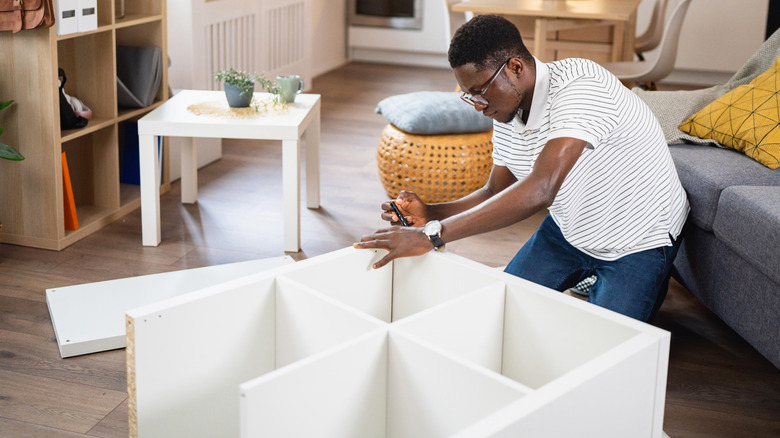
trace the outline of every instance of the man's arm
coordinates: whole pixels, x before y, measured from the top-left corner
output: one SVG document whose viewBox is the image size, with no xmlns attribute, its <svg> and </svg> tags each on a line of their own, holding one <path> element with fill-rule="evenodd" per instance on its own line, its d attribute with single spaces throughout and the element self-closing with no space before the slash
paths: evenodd
<svg viewBox="0 0 780 438">
<path fill-rule="evenodd" d="M 430 204 L 428 207 L 428 220 L 442 220 L 466 211 L 486 201 L 509 187 L 517 181 L 514 175 L 504 166 L 493 165 L 489 178 L 485 186 L 462 198 L 454 201 L 437 204 Z"/>
<path fill-rule="evenodd" d="M 465 211 L 483 202 L 516 182 L 516 178 L 506 167 L 493 165 L 488 181 L 485 186 L 458 200 L 434 204 L 424 204 L 416 194 L 403 191 L 396 200 L 397 205 L 413 227 L 421 227 L 431 220 L 441 220 Z M 381 217 L 395 225 L 399 225 L 389 202 L 382 204 L 383 213 Z"/>
<path fill-rule="evenodd" d="M 525 219 L 552 204 L 564 180 L 579 159 L 586 145 L 584 140 L 566 137 L 548 141 L 536 161 L 530 175 L 521 181 L 516 182 L 506 189 L 477 206 L 442 221 L 442 238 L 446 243 L 466 237 L 491 231 L 505 227 Z"/>
<path fill-rule="evenodd" d="M 502 228 L 527 218 L 552 204 L 563 182 L 581 155 L 586 145 L 585 141 L 573 138 L 558 138 L 548 141 L 537 159 L 529 176 L 490 196 L 492 191 L 508 181 L 503 171 L 510 172 L 506 168 L 498 170 L 493 186 L 489 185 L 474 194 L 454 202 L 441 204 L 434 212 L 446 218 L 441 221 L 442 227 L 441 238 L 446 243 L 470 236 Z M 360 242 L 352 245 L 357 248 L 376 248 L 387 249 L 389 253 L 373 265 L 376 269 L 396 258 L 420 255 L 429 251 L 433 246 L 421 228 L 394 227 L 379 230 L 362 238 Z M 428 219 L 437 218 L 432 213 Z"/>
</svg>

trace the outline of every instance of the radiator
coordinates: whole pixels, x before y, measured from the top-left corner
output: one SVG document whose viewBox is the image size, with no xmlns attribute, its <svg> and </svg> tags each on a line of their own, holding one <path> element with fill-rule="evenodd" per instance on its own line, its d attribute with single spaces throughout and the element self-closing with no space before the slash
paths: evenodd
<svg viewBox="0 0 780 438">
<path fill-rule="evenodd" d="M 205 3 L 201 13 L 203 28 L 203 51 L 194 46 L 194 57 L 202 56 L 204 61 L 193 65 L 204 69 L 197 76 L 207 80 L 199 85 L 209 89 L 219 89 L 223 86 L 212 79 L 215 72 L 232 67 L 236 69 L 264 74 L 267 79 L 274 80 L 278 74 L 299 74 L 310 85 L 310 39 L 311 13 L 310 0 L 266 0 L 249 2 L 242 0 L 219 0 Z M 223 4 L 218 14 L 212 14 L 208 11 L 214 3 Z"/>
<path fill-rule="evenodd" d="M 290 2 L 268 2 L 270 7 L 264 7 L 262 11 L 263 17 L 263 32 L 267 50 L 260 52 L 265 55 L 262 61 L 268 71 L 283 74 L 287 72 L 291 73 L 304 62 L 308 54 L 308 43 L 305 38 L 309 31 L 308 26 L 306 2 L 300 1 Z"/>
<path fill-rule="evenodd" d="M 257 42 L 256 15 L 252 14 L 230 19 L 224 21 L 208 24 L 205 30 L 205 77 L 211 77 L 216 72 L 232 67 L 237 70 L 254 71 L 259 67 L 257 54 L 259 50 Z M 212 89 L 220 88 L 221 84 L 214 81 L 209 81 Z"/>
</svg>

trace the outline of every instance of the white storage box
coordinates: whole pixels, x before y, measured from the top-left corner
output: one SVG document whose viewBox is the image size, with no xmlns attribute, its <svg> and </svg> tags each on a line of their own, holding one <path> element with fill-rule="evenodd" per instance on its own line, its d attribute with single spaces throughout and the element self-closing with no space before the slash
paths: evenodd
<svg viewBox="0 0 780 438">
<path fill-rule="evenodd" d="M 55 2 L 56 16 L 55 21 L 58 35 L 63 35 L 78 32 L 78 19 L 77 14 L 78 0 L 59 0 Z"/>
<path fill-rule="evenodd" d="M 349 248 L 133 310 L 127 313 L 128 375 L 131 436 L 242 437 L 444 437 L 661 437 L 670 336 L 667 332 L 448 253 L 430 253 L 420 257 L 400 259 L 381 269 L 370 269 L 382 252 Z"/>
<path fill-rule="evenodd" d="M 97 4 L 97 0 L 77 0 L 78 4 L 77 13 L 78 27 L 78 31 L 81 32 L 96 30 L 98 25 Z"/>
</svg>

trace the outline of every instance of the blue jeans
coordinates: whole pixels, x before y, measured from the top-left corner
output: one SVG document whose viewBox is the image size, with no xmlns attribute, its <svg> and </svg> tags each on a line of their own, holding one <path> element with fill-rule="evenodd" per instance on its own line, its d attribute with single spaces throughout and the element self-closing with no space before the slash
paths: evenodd
<svg viewBox="0 0 780 438">
<path fill-rule="evenodd" d="M 559 291 L 565 291 L 591 275 L 597 275 L 597 280 L 590 290 L 588 301 L 597 305 L 645 322 L 649 321 L 658 309 L 666 295 L 671 267 L 682 239 L 680 235 L 672 246 L 659 247 L 627 255 L 613 261 L 600 260 L 588 255 L 569 244 L 551 217 L 547 216 L 537 231 L 515 256 L 505 269 L 505 272 Z"/>
</svg>

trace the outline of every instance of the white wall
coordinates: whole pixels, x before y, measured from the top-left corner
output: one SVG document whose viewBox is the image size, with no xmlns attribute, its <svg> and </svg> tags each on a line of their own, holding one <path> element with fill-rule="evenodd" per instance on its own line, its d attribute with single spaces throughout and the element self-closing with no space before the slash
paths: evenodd
<svg viewBox="0 0 780 438">
<path fill-rule="evenodd" d="M 422 29 L 396 29 L 384 27 L 358 26 L 349 26 L 348 41 L 351 51 L 350 55 L 353 59 L 361 61 L 381 62 L 442 67 L 449 67 L 446 57 L 450 38 L 449 14 L 446 0 L 423 0 L 422 11 Z"/>
<path fill-rule="evenodd" d="M 347 8 L 348 0 L 312 0 L 312 59 L 311 72 L 314 77 L 343 65 L 347 62 L 346 45 L 347 25 Z"/>
<path fill-rule="evenodd" d="M 666 81 L 670 82 L 709 85 L 725 82 L 740 67 L 761 44 L 764 39 L 769 0 L 692 0 L 684 24 L 674 71 Z M 383 41 L 377 42 L 361 33 L 357 34 L 352 30 L 348 44 L 363 50 L 355 59 L 362 60 L 366 58 L 365 52 L 370 45 L 377 46 L 375 52 L 381 55 L 387 44 L 397 48 L 406 46 L 410 54 L 421 49 L 408 41 L 409 32 L 396 35 L 386 31 L 379 33 Z M 425 47 L 427 58 L 418 56 L 414 57 L 401 56 L 398 52 L 387 54 L 377 61 L 424 65 L 447 65 L 440 62 L 442 58 L 446 59 L 446 44 L 437 48 Z M 648 24 L 654 0 L 644 0 L 640 5 L 637 16 L 637 33 L 641 34 Z M 666 12 L 668 17 L 681 0 L 671 0 Z M 456 0 L 425 0 L 426 4 L 452 3 Z M 648 59 L 658 55 L 654 52 L 648 52 Z"/>
<path fill-rule="evenodd" d="M 169 85 L 174 93 L 182 89 L 199 88 L 194 82 L 193 65 L 193 36 L 191 23 L 192 9 L 191 0 L 167 0 L 167 42 L 169 61 Z M 200 139 L 197 144 L 197 157 L 198 169 L 221 158 L 222 152 L 222 144 L 220 139 Z M 181 149 L 193 142 L 190 138 L 173 137 L 169 139 L 170 150 L 168 167 L 171 181 L 175 181 L 181 177 Z"/>
<path fill-rule="evenodd" d="M 666 82 L 700 84 L 709 85 L 723 83 L 739 69 L 764 41 L 769 0 L 692 0 L 684 21 L 679 43 L 675 70 L 666 80 Z M 637 28 L 641 32 L 644 28 L 640 23 L 652 9 L 652 1 L 645 0 L 640 7 Z M 667 19 L 672 13 L 674 8 L 682 0 L 671 0 L 667 10 Z M 648 6 L 646 14 L 642 14 L 642 8 Z M 647 56 L 656 56 L 652 51 Z"/>
</svg>

